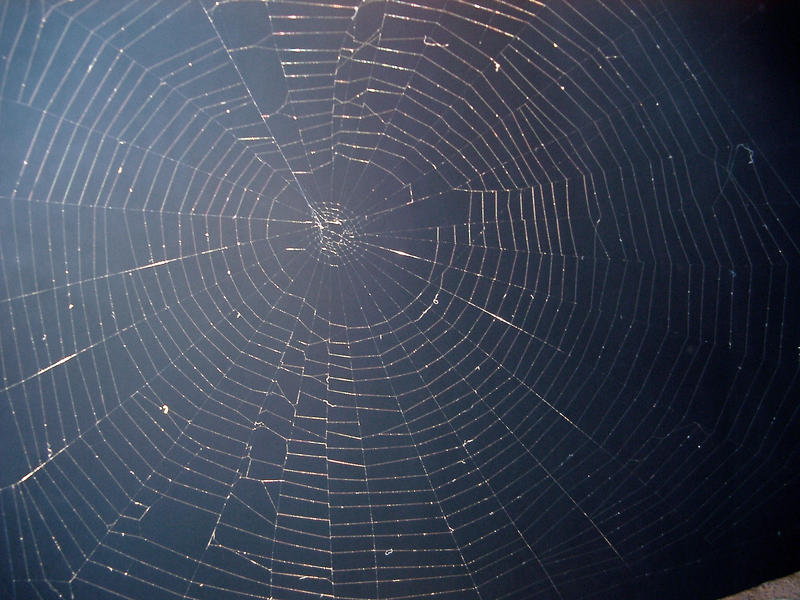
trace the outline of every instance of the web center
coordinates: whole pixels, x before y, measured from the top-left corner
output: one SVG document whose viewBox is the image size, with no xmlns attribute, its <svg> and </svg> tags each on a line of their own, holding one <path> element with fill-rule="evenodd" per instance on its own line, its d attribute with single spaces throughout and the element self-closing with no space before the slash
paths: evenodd
<svg viewBox="0 0 800 600">
<path fill-rule="evenodd" d="M 318 213 L 314 215 L 314 220 L 319 256 L 323 261 L 333 266 L 338 266 L 349 260 L 352 256 L 355 249 L 358 232 L 354 220 L 350 218 L 342 207 L 329 205 L 321 208 Z"/>
</svg>

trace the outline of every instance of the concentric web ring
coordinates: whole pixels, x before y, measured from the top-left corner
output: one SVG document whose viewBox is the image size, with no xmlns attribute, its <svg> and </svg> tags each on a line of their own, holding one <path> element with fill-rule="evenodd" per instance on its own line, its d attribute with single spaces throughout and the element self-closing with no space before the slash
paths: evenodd
<svg viewBox="0 0 800 600">
<path fill-rule="evenodd" d="M 646 2 L 425 1 L 37 1 L 3 2 L 0 14 L 0 204 L 0 433 L 3 443 L 0 477 L 2 595 L 14 598 L 474 598 L 478 599 L 712 597 L 759 576 L 756 570 L 714 575 L 746 547 L 752 564 L 782 548 L 770 535 L 793 531 L 784 517 L 762 518 L 797 481 L 798 437 L 798 202 L 771 163 L 742 127 L 673 18 L 673 7 Z"/>
</svg>

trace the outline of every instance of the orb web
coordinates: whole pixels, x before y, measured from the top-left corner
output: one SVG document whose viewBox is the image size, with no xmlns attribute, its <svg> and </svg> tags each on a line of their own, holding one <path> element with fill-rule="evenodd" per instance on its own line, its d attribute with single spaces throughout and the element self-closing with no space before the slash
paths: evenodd
<svg viewBox="0 0 800 600">
<path fill-rule="evenodd" d="M 4 2 L 1 18 L 0 290 L 3 561 L 3 594 L 16 598 L 637 598 L 668 581 L 693 597 L 724 589 L 694 571 L 751 539 L 736 527 L 751 522 L 775 489 L 796 481 L 798 340 L 796 197 L 742 127 L 666 7 L 643 2 L 242 2 L 205 0 L 134 2 Z"/>
</svg>

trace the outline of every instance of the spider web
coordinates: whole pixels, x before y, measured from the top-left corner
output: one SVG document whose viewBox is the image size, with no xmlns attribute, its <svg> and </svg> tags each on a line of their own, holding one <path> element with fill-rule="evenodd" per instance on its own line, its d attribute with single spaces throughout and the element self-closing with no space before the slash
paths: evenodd
<svg viewBox="0 0 800 600">
<path fill-rule="evenodd" d="M 797 481 L 797 379 L 800 356 L 797 332 L 797 202 L 734 116 L 665 7 L 647 2 L 414 1 L 266 2 L 103 2 L 3 2 L 1 20 L 0 310 L 3 461 L 0 473 L 4 594 L 14 598 L 530 598 L 655 597 L 666 588 L 700 598 L 729 589 L 707 572 L 743 549 L 769 560 L 768 544 L 747 529 L 781 487 Z"/>
</svg>

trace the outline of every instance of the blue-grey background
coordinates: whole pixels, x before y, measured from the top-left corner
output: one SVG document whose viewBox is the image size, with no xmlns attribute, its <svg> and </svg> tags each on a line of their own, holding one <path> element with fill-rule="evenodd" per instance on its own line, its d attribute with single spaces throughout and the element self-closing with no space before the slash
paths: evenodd
<svg viewBox="0 0 800 600">
<path fill-rule="evenodd" d="M 400 2 L 6 1 L 0 15 L 0 432 L 0 594 L 14 598 L 714 598 L 800 568 L 798 506 L 799 245 L 797 12 L 790 2 Z"/>
</svg>

